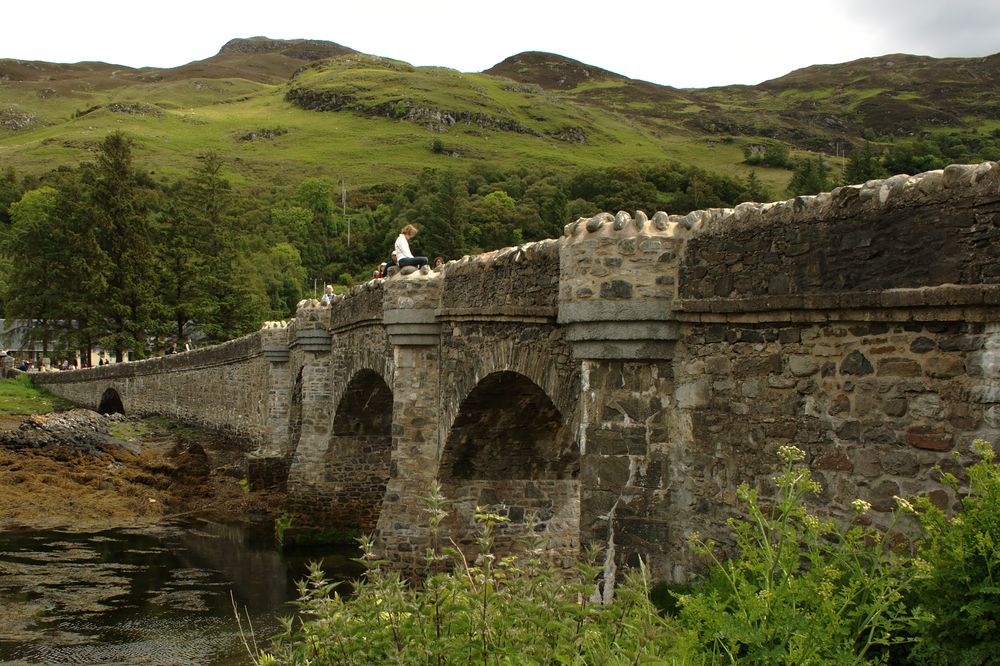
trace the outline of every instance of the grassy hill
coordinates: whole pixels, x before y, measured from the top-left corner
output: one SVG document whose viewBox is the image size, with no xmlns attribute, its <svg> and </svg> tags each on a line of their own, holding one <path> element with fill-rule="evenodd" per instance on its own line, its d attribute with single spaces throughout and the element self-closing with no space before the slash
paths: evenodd
<svg viewBox="0 0 1000 666">
<path fill-rule="evenodd" d="M 758 85 L 685 90 L 638 81 L 553 54 L 521 53 L 482 73 L 463 73 L 439 67 L 417 67 L 318 40 L 271 40 L 261 37 L 229 41 L 216 56 L 171 69 L 133 68 L 94 62 L 67 64 L 0 60 L 0 165 L 27 175 L 86 160 L 98 142 L 113 130 L 123 130 L 137 140 L 136 158 L 156 179 L 171 180 L 191 169 L 196 154 L 213 149 L 225 159 L 230 180 L 250 190 L 281 191 L 312 175 L 345 180 L 351 188 L 402 182 L 426 166 L 462 169 L 480 163 L 499 167 L 542 166 L 554 172 L 583 167 L 649 163 L 669 159 L 738 177 L 750 171 L 743 161 L 746 147 L 773 140 L 787 143 L 795 155 L 811 150 L 835 155 L 867 138 L 888 145 L 932 133 L 988 134 L 1000 128 L 1000 55 L 971 59 L 943 59 L 898 55 L 806 68 Z M 755 167 L 759 177 L 778 192 L 788 183 L 789 170 Z"/>
</svg>

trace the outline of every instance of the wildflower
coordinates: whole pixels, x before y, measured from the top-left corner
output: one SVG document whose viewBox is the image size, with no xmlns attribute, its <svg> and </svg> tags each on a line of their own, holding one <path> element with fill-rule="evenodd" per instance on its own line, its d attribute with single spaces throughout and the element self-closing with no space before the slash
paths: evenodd
<svg viewBox="0 0 1000 666">
<path fill-rule="evenodd" d="M 982 439 L 978 439 L 973 442 L 972 447 L 975 454 L 983 461 L 988 463 L 993 461 L 995 458 L 995 453 L 990 443 Z"/>
<path fill-rule="evenodd" d="M 868 502 L 862 499 L 855 499 L 852 503 L 852 507 L 853 507 L 857 515 L 862 515 L 866 513 L 870 510 L 872 505 Z"/>
<path fill-rule="evenodd" d="M 791 463 L 800 461 L 805 459 L 805 452 L 797 447 L 788 445 L 779 446 L 778 453 L 779 457 L 786 462 Z"/>
<path fill-rule="evenodd" d="M 902 511 L 906 513 L 915 513 L 915 509 L 911 502 L 904 498 L 894 495 L 893 498 L 895 501 L 898 508 Z"/>
<path fill-rule="evenodd" d="M 820 520 L 815 515 L 808 514 L 803 517 L 803 522 L 809 529 L 814 530 L 818 530 L 820 526 Z"/>
</svg>

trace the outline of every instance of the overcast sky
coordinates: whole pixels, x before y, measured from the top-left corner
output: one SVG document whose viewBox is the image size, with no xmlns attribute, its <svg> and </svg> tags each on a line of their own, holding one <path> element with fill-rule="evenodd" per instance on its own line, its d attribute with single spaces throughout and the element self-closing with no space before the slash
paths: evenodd
<svg viewBox="0 0 1000 666">
<path fill-rule="evenodd" d="M 480 71 L 524 50 L 553 52 L 631 77 L 678 87 L 702 87 L 735 83 L 754 84 L 805 66 L 901 52 L 935 56 L 982 56 L 1000 52 L 1000 0 L 573 0 L 502 0 L 498 2 L 385 0 L 169 0 L 163 3 L 138 0 L 50 0 L 43 2 L 0 0 L 0 58 L 65 62 L 96 60 L 131 66 L 171 67 L 212 56 L 233 37 L 307 38 L 328 40 L 368 53 L 391 57 L 419 65 L 440 65 L 468 72 Z"/>
</svg>

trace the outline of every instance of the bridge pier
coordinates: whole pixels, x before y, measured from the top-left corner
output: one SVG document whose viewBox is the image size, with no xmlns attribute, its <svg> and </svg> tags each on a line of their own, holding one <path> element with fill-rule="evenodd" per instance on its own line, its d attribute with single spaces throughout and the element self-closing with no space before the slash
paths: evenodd
<svg viewBox="0 0 1000 666">
<path fill-rule="evenodd" d="M 675 393 L 673 359 L 681 328 L 673 312 L 678 264 L 684 242 L 677 222 L 660 212 L 651 220 L 639 212 L 634 220 L 623 212 L 614 217 L 608 214 L 568 225 L 560 259 L 559 323 L 565 326 L 574 356 L 581 363 L 580 502 L 580 538 L 583 545 L 599 545 L 604 551 L 605 579 L 604 596 L 610 600 L 619 567 L 636 564 L 641 556 L 655 578 L 683 578 L 687 569 L 685 517 L 689 509 L 689 494 L 685 489 L 683 454 L 690 430 L 678 426 L 684 416 L 672 398 Z"/>
<path fill-rule="evenodd" d="M 288 511 L 298 517 L 298 526 L 322 527 L 321 517 L 329 513 L 333 499 L 324 482 L 324 460 L 329 438 L 332 418 L 331 337 L 324 320 L 325 310 L 318 308 L 299 308 L 290 351 L 301 359 L 295 390 L 298 395 L 293 396 L 290 411 L 296 412 L 297 422 L 290 424 L 290 432 L 298 435 L 297 442 L 290 444 L 295 448 L 288 475 Z"/>
<path fill-rule="evenodd" d="M 385 556 L 401 568 L 419 571 L 422 567 L 423 555 L 429 543 L 427 516 L 419 499 L 428 495 L 432 483 L 438 476 L 440 445 L 438 433 L 441 375 L 439 347 L 441 328 L 434 315 L 440 301 L 442 280 L 438 277 L 415 276 L 407 280 L 394 280 L 386 283 L 383 305 L 386 328 L 393 351 L 395 374 L 393 384 L 392 452 L 389 469 L 389 477 L 376 531 L 376 540 Z"/>
</svg>

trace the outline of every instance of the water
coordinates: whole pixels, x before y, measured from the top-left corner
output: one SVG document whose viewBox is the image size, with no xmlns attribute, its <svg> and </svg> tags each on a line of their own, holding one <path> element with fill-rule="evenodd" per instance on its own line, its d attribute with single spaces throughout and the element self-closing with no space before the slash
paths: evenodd
<svg viewBox="0 0 1000 666">
<path fill-rule="evenodd" d="M 0 664 L 63 664 L 226 665 L 251 663 L 234 617 L 232 596 L 243 613 L 244 629 L 248 612 L 260 646 L 280 628 L 277 618 L 294 613 L 295 581 L 305 576 L 309 560 L 321 560 L 331 579 L 346 579 L 358 575 L 354 548 L 281 556 L 274 547 L 270 533 L 211 523 L 83 534 L 56 532 L 0 532 Z"/>
</svg>

